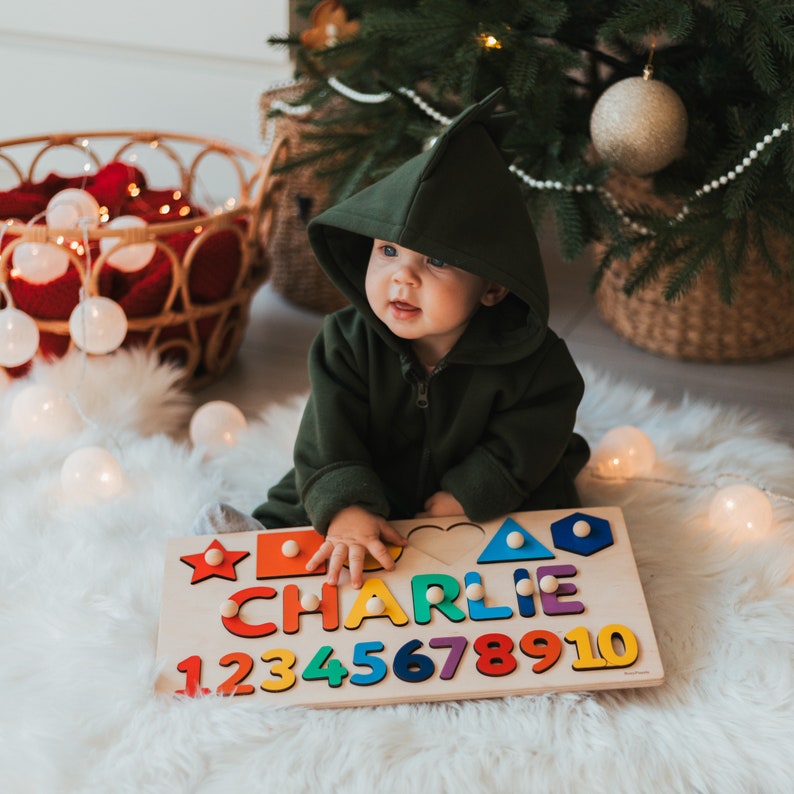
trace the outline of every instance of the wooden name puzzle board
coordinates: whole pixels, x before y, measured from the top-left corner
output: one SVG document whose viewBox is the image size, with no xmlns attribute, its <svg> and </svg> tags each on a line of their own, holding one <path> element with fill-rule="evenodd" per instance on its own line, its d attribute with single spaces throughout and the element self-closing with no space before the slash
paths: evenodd
<svg viewBox="0 0 794 794">
<path fill-rule="evenodd" d="M 323 539 L 310 528 L 185 537 L 170 541 L 167 550 L 157 653 L 164 667 L 156 685 L 159 692 L 190 696 L 214 694 L 250 698 L 276 705 L 337 706 L 490 697 L 549 692 L 649 686 L 663 682 L 662 666 L 624 521 L 619 507 L 517 513 L 479 526 L 460 518 L 392 522 L 409 543 L 406 548 L 391 547 L 397 568 L 387 573 L 370 557 L 361 590 L 354 590 L 345 571 L 337 587 L 324 584 L 325 570 L 307 575 L 304 566 Z"/>
</svg>

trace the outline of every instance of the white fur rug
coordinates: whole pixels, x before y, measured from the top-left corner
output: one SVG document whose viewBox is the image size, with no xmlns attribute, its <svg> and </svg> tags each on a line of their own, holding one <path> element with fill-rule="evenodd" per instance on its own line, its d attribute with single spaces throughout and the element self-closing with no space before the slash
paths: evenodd
<svg viewBox="0 0 794 794">
<path fill-rule="evenodd" d="M 300 405 L 272 407 L 253 422 L 237 447 L 209 463 L 191 450 L 183 432 L 196 402 L 175 388 L 175 373 L 134 352 L 86 363 L 74 358 L 36 368 L 30 379 L 70 389 L 78 382 L 80 406 L 97 424 L 59 441 L 22 441 L 9 419 L 11 402 L 23 383 L 0 388 L 3 423 L 0 438 L 0 604 L 0 789 L 11 794 L 73 792 L 282 792 L 522 792 L 537 791 L 789 793 L 794 773 L 794 511 L 787 501 L 774 501 L 775 525 L 763 538 L 733 538 L 708 527 L 708 508 L 716 475 L 733 471 L 764 483 L 775 493 L 794 496 L 794 452 L 746 416 L 701 404 L 661 405 L 648 392 L 586 370 L 588 389 L 581 411 L 580 429 L 593 443 L 612 426 L 634 423 L 652 438 L 659 456 L 653 478 L 697 487 L 642 481 L 606 483 L 584 475 L 580 483 L 585 503 L 622 505 L 665 667 L 666 683 L 656 688 L 462 702 L 319 711 L 245 703 L 240 699 L 177 700 L 152 694 L 157 672 L 155 649 L 165 540 L 188 533 L 196 511 L 206 500 L 217 497 L 249 511 L 287 466 Z M 127 489 L 115 500 L 92 508 L 63 500 L 60 483 L 60 463 L 73 448 L 96 443 L 113 448 L 127 472 Z"/>
</svg>

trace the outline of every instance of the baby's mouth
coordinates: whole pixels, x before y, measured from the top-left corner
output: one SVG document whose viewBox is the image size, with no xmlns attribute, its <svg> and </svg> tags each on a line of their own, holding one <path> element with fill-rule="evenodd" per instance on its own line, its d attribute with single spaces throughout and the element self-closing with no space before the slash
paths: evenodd
<svg viewBox="0 0 794 794">
<path fill-rule="evenodd" d="M 399 319 L 404 319 L 415 316 L 421 312 L 419 308 L 407 302 L 399 300 L 394 300 L 389 303 L 393 315 Z"/>
</svg>

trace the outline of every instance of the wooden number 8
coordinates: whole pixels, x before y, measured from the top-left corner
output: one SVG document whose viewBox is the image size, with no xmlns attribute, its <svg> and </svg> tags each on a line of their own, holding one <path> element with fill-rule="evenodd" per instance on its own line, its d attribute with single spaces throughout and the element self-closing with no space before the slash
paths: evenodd
<svg viewBox="0 0 794 794">
<path fill-rule="evenodd" d="M 517 662 L 512 653 L 514 645 L 512 639 L 506 635 L 499 633 L 491 633 L 480 636 L 476 639 L 473 645 L 475 651 L 479 656 L 476 663 L 476 668 L 481 674 L 489 676 L 503 676 L 511 673 L 517 668 Z"/>
</svg>

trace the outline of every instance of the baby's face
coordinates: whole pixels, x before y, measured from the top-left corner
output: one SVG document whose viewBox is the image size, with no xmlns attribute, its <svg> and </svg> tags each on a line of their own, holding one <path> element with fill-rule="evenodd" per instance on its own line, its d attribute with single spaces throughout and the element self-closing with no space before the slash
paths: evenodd
<svg viewBox="0 0 794 794">
<path fill-rule="evenodd" d="M 390 242 L 375 239 L 368 265 L 365 284 L 367 299 L 376 316 L 398 337 L 428 346 L 439 358 L 446 354 L 460 337 L 477 308 L 485 301 L 491 283 L 482 278 Z"/>
</svg>

